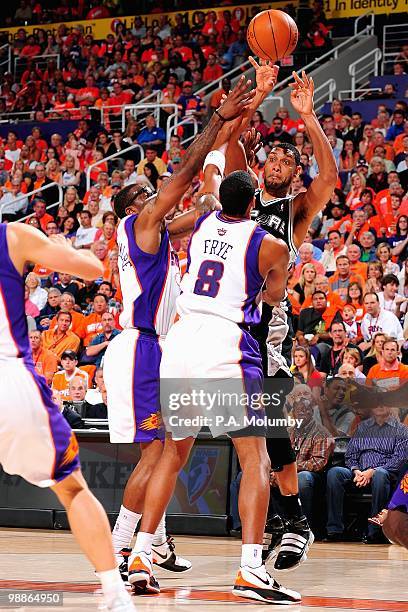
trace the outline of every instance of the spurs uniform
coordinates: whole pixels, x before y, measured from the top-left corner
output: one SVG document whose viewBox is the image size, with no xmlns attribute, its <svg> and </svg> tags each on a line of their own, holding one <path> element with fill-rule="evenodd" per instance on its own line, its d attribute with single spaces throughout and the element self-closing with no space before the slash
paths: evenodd
<svg viewBox="0 0 408 612">
<path fill-rule="evenodd" d="M 220 381 L 229 381 L 236 390 L 250 389 L 254 392 L 261 392 L 263 379 L 261 359 L 258 345 L 248 331 L 249 326 L 260 321 L 259 295 L 264 281 L 258 270 L 258 259 L 260 246 L 267 233 L 253 221 L 244 219 L 227 219 L 219 212 L 210 212 L 199 219 L 191 236 L 187 258 L 187 268 L 181 283 L 182 292 L 177 301 L 177 311 L 180 318 L 170 330 L 163 347 L 160 375 L 163 389 L 168 383 L 166 379 L 173 381 L 177 378 L 180 385 L 178 392 L 191 391 L 187 384 L 208 385 L 214 389 Z M 166 426 L 178 438 L 197 434 L 200 428 L 188 430 L 181 437 L 169 427 L 165 418 Z M 214 436 L 227 431 L 216 430 L 209 424 Z M 242 428 L 240 422 L 230 430 L 236 431 Z M 235 408 L 231 406 L 232 414 Z"/>
<path fill-rule="evenodd" d="M 44 378 L 36 372 L 29 343 L 24 304 L 24 281 L 14 266 L 9 255 L 7 240 L 7 225 L 0 223 L 0 462 L 7 473 L 21 476 L 31 483 L 43 487 L 48 487 L 65 478 L 79 467 L 78 444 L 74 434 L 52 399 L 52 394 Z"/>
<path fill-rule="evenodd" d="M 136 243 L 134 232 L 134 224 L 138 215 L 130 215 L 121 221 L 118 228 L 117 240 L 119 249 L 119 264 L 120 284 L 123 297 L 123 311 L 120 316 L 120 321 L 123 331 L 110 342 L 104 357 L 104 380 L 106 385 L 110 439 L 114 443 L 148 442 L 163 435 L 160 413 L 159 382 L 159 372 L 161 353 L 160 341 L 165 337 L 174 320 L 176 311 L 175 302 L 179 292 L 180 275 L 177 257 L 171 246 L 167 230 L 163 231 L 159 249 L 156 254 L 150 254 L 141 250 Z"/>
</svg>

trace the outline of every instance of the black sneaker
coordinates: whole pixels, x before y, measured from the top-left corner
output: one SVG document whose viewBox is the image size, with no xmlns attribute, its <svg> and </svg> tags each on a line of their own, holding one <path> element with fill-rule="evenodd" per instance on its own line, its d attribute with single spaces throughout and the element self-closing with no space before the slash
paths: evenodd
<svg viewBox="0 0 408 612">
<path fill-rule="evenodd" d="M 120 554 L 122 558 L 122 559 L 121 563 L 119 560 L 119 563 L 118 568 L 123 581 L 126 582 L 128 581 L 128 560 L 132 550 L 131 548 L 124 548 L 120 551 L 119 556 Z"/>
<path fill-rule="evenodd" d="M 165 542 L 160 545 L 152 545 L 153 563 L 163 569 L 173 572 L 179 573 L 188 571 L 191 569 L 192 565 L 190 561 L 176 555 L 174 540 L 171 536 L 168 536 Z"/>
<path fill-rule="evenodd" d="M 296 520 L 285 520 L 285 531 L 282 538 L 280 550 L 275 562 L 274 567 L 275 571 L 290 571 L 296 568 L 307 559 L 307 553 L 314 540 L 314 536 L 308 524 L 306 517 Z"/>
<path fill-rule="evenodd" d="M 275 515 L 267 520 L 263 537 L 262 560 L 264 564 L 268 561 L 274 558 L 277 554 L 279 545 L 281 544 L 282 538 L 285 532 L 285 526 L 283 521 L 279 515 Z"/>
</svg>

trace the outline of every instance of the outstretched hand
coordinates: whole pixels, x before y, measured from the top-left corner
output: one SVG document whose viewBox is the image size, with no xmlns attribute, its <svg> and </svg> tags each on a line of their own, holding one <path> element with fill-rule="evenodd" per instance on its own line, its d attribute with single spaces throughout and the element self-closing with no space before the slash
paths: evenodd
<svg viewBox="0 0 408 612">
<path fill-rule="evenodd" d="M 296 72 L 292 72 L 295 82 L 289 85 L 292 89 L 291 96 L 291 103 L 295 111 L 296 111 L 301 115 L 311 115 L 314 111 L 314 105 L 313 101 L 314 93 L 314 84 L 313 79 L 308 77 L 303 70 L 301 79 Z"/>
<path fill-rule="evenodd" d="M 243 136 L 243 144 L 247 160 L 248 166 L 251 167 L 255 164 L 256 158 L 256 153 L 261 147 L 260 139 L 261 135 L 254 127 L 246 132 Z"/>
<path fill-rule="evenodd" d="M 256 89 L 250 89 L 252 84 L 251 80 L 246 80 L 245 76 L 241 76 L 241 77 L 236 85 L 228 95 L 218 110 L 223 119 L 229 121 L 241 115 L 245 109 L 249 106 L 256 94 Z"/>
<path fill-rule="evenodd" d="M 260 64 L 251 56 L 249 56 L 248 59 L 252 65 L 256 72 L 256 77 L 257 91 L 268 94 L 271 92 L 276 85 L 278 76 L 279 68 L 277 65 L 273 65 L 269 60 L 260 60 Z"/>
</svg>

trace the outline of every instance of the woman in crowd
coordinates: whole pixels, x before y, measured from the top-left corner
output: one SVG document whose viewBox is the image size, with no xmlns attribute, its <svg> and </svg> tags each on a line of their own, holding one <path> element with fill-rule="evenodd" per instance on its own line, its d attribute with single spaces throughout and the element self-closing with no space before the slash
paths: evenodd
<svg viewBox="0 0 408 612">
<path fill-rule="evenodd" d="M 340 128 L 339 127 L 340 122 L 344 115 L 344 103 L 338 99 L 334 99 L 331 105 L 331 113 L 333 117 L 335 124 L 336 129 Z"/>
<path fill-rule="evenodd" d="M 46 163 L 46 175 L 50 180 L 54 182 L 61 183 L 62 174 L 61 171 L 60 166 L 57 160 L 56 159 L 52 159 Z"/>
<path fill-rule="evenodd" d="M 386 336 L 387 335 L 381 332 L 378 332 L 374 334 L 371 348 L 363 359 L 362 366 L 362 372 L 366 377 L 371 367 L 378 364 L 381 360 L 382 352 L 383 347 Z"/>
<path fill-rule="evenodd" d="M 309 263 L 304 265 L 302 269 L 299 281 L 293 288 L 293 297 L 302 305 L 306 297 L 312 295 L 315 290 L 315 286 L 314 284 L 317 273 L 314 264 Z"/>
<path fill-rule="evenodd" d="M 72 215 L 68 215 L 63 221 L 61 227 L 61 232 L 65 237 L 69 239 L 74 237 L 75 235 L 76 237 L 76 232 L 79 227 L 79 224 L 76 218 Z"/>
<path fill-rule="evenodd" d="M 350 138 L 345 137 L 343 148 L 340 154 L 339 172 L 351 172 L 355 167 L 359 158 L 359 154 L 354 141 Z"/>
<path fill-rule="evenodd" d="M 363 133 L 363 137 L 359 144 L 359 152 L 361 157 L 365 157 L 366 153 L 373 141 L 374 133 L 375 133 L 374 128 L 371 124 L 364 125 Z"/>
<path fill-rule="evenodd" d="M 144 167 L 144 174 L 145 176 L 148 180 L 152 189 L 156 192 L 157 186 L 157 181 L 159 177 L 159 174 L 157 169 L 155 165 L 154 164 L 149 162 Z"/>
<path fill-rule="evenodd" d="M 26 297 L 38 308 L 39 312 L 45 305 L 47 301 L 48 294 L 46 290 L 41 288 L 39 280 L 34 273 L 30 272 L 26 278 L 25 284 L 29 291 L 29 295 Z"/>
<path fill-rule="evenodd" d="M 75 158 L 71 155 L 67 155 L 64 162 L 62 166 L 62 172 L 61 183 L 63 187 L 72 186 L 78 187 L 80 183 L 81 173 L 76 170 L 76 162 Z"/>
<path fill-rule="evenodd" d="M 307 384 L 312 390 L 315 397 L 319 397 L 324 381 L 324 377 L 321 373 L 317 371 L 314 365 L 311 353 L 308 347 L 304 346 L 296 346 L 293 351 L 292 364 L 291 369 L 293 376 L 298 384 Z"/>
<path fill-rule="evenodd" d="M 367 281 L 365 289 L 366 292 L 378 292 L 382 291 L 382 286 L 381 282 L 384 275 L 383 267 L 381 261 L 373 261 L 368 263 L 367 274 Z"/>
<path fill-rule="evenodd" d="M 354 210 L 361 205 L 361 199 L 360 201 L 362 191 L 366 188 L 366 180 L 363 174 L 359 172 L 355 172 L 351 177 L 351 187 L 349 192 L 346 197 L 345 203 L 349 208 L 350 210 Z"/>
<path fill-rule="evenodd" d="M 262 141 L 266 138 L 269 132 L 270 127 L 268 123 L 264 119 L 262 112 L 256 110 L 252 117 L 251 123 L 251 127 L 254 127 L 261 135 Z"/>
<path fill-rule="evenodd" d="M 398 263 L 401 264 L 407 260 L 408 256 L 408 216 L 403 214 L 399 216 L 397 220 L 395 229 L 395 233 L 389 237 L 388 241 L 392 249 L 392 257 L 398 257 Z"/>
<path fill-rule="evenodd" d="M 376 250 L 376 254 L 377 258 L 382 266 L 383 271 L 383 275 L 390 274 L 395 274 L 397 277 L 400 271 L 398 264 L 392 262 L 392 254 L 390 244 L 383 242 L 378 245 Z"/>
<path fill-rule="evenodd" d="M 359 282 L 355 281 L 350 283 L 347 289 L 347 293 L 346 304 L 350 304 L 355 307 L 355 312 L 356 322 L 361 322 L 364 315 L 363 296 L 363 290 Z"/>
<path fill-rule="evenodd" d="M 405 297 L 408 297 L 408 259 L 406 259 L 401 270 L 398 275 L 399 282 L 399 286 L 398 293 L 399 293 Z"/>
<path fill-rule="evenodd" d="M 82 210 L 83 206 L 79 199 L 79 195 L 75 186 L 69 186 L 66 190 L 64 197 L 63 204 L 68 213 L 75 216 Z"/>
</svg>

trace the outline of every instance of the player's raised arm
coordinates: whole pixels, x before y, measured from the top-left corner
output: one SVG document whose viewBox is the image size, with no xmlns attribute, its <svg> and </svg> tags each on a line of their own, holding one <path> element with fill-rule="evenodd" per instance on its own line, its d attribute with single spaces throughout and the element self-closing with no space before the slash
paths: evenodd
<svg viewBox="0 0 408 612">
<path fill-rule="evenodd" d="M 294 71 L 293 74 L 295 82 L 290 85 L 292 87 L 291 98 L 292 106 L 300 115 L 305 125 L 313 147 L 313 151 L 318 165 L 319 173 L 314 179 L 306 192 L 299 194 L 295 200 L 295 236 L 297 245 L 302 242 L 309 226 L 314 217 L 328 202 L 337 182 L 338 171 L 331 146 L 321 127 L 315 112 L 313 99 L 314 95 L 314 82 L 303 70 L 301 79 Z"/>
<path fill-rule="evenodd" d="M 159 226 L 166 215 L 178 202 L 190 185 L 193 178 L 200 169 L 207 154 L 211 149 L 224 122 L 229 121 L 237 117 L 243 112 L 253 99 L 255 95 L 255 90 L 250 90 L 251 82 L 241 77 L 238 83 L 227 97 L 220 108 L 214 113 L 206 127 L 190 146 L 185 154 L 181 167 L 161 188 L 154 202 L 147 204 L 141 213 L 137 222 L 138 231 Z"/>
<path fill-rule="evenodd" d="M 29 261 L 51 269 L 81 277 L 86 280 L 93 280 L 103 275 L 103 265 L 91 251 L 83 250 L 75 250 L 70 242 L 60 235 L 56 235 L 49 238 L 36 229 L 29 225 L 18 223 L 10 223 L 7 228 L 7 239 L 10 250 L 14 264 L 18 272 L 22 273 L 26 262 Z"/>
</svg>

